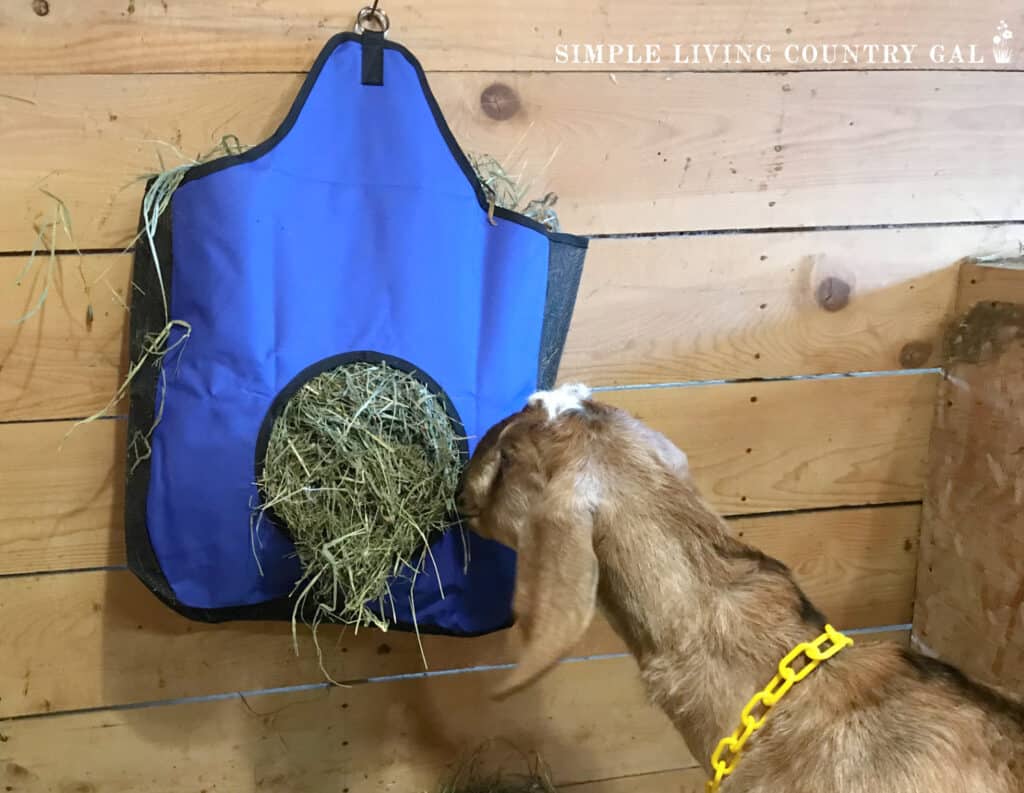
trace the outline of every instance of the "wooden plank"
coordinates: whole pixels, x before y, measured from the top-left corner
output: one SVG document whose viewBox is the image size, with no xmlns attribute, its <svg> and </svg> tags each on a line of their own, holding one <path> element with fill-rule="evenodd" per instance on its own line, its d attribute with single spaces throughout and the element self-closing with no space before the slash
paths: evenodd
<svg viewBox="0 0 1024 793">
<path fill-rule="evenodd" d="M 708 775 L 705 771 L 699 768 L 686 769 L 638 775 L 568 786 L 572 793 L 704 793 Z"/>
<path fill-rule="evenodd" d="M 938 361 L 939 340 L 955 299 L 958 250 L 977 255 L 1017 251 L 1024 229 L 1020 226 L 901 229 L 600 240 L 592 242 L 562 364 L 562 379 L 601 385 L 776 376 L 929 366 Z"/>
<path fill-rule="evenodd" d="M 614 239 L 593 240 L 561 368 L 562 379 L 599 386 L 879 370 L 935 365 L 943 326 L 950 319 L 958 269 L 952 264 L 959 255 L 1017 251 L 1024 227 L 1013 225 Z M 96 304 L 92 329 L 85 322 L 87 301 L 80 277 L 67 277 L 51 289 L 52 302 L 21 325 L 0 323 L 0 420 L 54 419 L 92 414 L 106 405 L 123 375 L 128 318 L 118 301 L 130 282 L 131 256 L 99 254 L 83 258 Z M 0 292 L 0 318 L 19 317 L 34 305 L 42 289 L 41 277 L 29 288 Z M 837 278 L 850 288 L 845 305 L 820 297 Z M 14 273 L 25 264 L 23 256 L 8 260 Z M 75 269 L 78 257 L 66 258 L 65 267 Z"/>
<path fill-rule="evenodd" d="M 0 724 L 0 783 L 12 787 L 12 793 L 79 791 L 177 793 L 181 790 L 228 790 L 238 793 L 267 789 L 292 793 L 319 790 L 353 792 L 431 790 L 453 765 L 490 740 L 543 756 L 560 787 L 593 780 L 683 769 L 696 763 L 664 716 L 646 701 L 632 658 L 617 658 L 562 664 L 532 688 L 501 704 L 487 698 L 504 672 L 474 672 L 430 678 L 228 698 L 217 700 L 27 718 Z M 618 793 L 623 783 L 611 781 L 584 793 Z"/>
<path fill-rule="evenodd" d="M 982 300 L 951 328 L 946 376 L 940 388 L 932 437 L 922 536 L 923 541 L 914 624 L 914 640 L 925 651 L 943 656 L 982 681 L 1018 691 L 1024 682 L 1024 417 L 1024 304 Z M 989 286 L 1017 279 L 1018 285 L 1007 294 L 1024 289 L 1024 271 L 1018 269 L 992 276 Z M 982 291 L 976 288 L 972 300 Z"/>
<path fill-rule="evenodd" d="M 743 518 L 732 520 L 732 526 L 742 540 L 788 563 L 815 604 L 836 624 L 848 629 L 904 624 L 911 620 L 917 564 L 920 509 L 917 505 L 897 506 Z"/>
<path fill-rule="evenodd" d="M 65 570 L 126 563 L 122 533 L 125 431 L 124 421 L 100 421 L 81 427 L 65 439 L 72 422 L 0 425 L 0 503 L 4 506 L 0 519 L 0 574 L 47 570 Z"/>
<path fill-rule="evenodd" d="M 216 625 L 189 622 L 159 603 L 129 572 L 122 570 L 0 579 L 0 619 L 12 648 L 0 670 L 0 716 L 107 706 L 314 683 L 324 680 L 308 630 L 299 630 L 299 657 L 293 653 L 289 623 L 231 623 Z M 743 539 L 790 564 L 811 598 L 837 625 L 852 629 L 904 623 L 910 619 L 916 563 L 919 508 L 913 505 L 750 518 L 734 522 Z M 328 625 L 320 633 L 325 665 L 335 679 L 350 680 L 423 672 L 419 646 L 413 633 L 348 632 Z M 513 662 L 518 649 L 513 631 L 474 639 L 422 636 L 423 651 L 433 671 Z M 573 654 L 579 656 L 625 652 L 625 648 L 602 619 L 594 626 Z"/>
<path fill-rule="evenodd" d="M 977 303 L 983 301 L 997 301 L 1019 303 L 1024 303 L 1024 256 L 1000 258 L 993 256 L 984 262 L 966 260 L 961 264 L 956 306 L 956 315 L 960 316 L 968 311 Z"/>
<path fill-rule="evenodd" d="M 0 618 L 14 649 L 0 670 L 0 716 L 105 706 L 319 682 L 322 678 L 308 631 L 300 631 L 300 656 L 293 655 L 290 627 L 287 623 L 232 623 L 216 625 L 189 622 L 162 605 L 126 570 L 0 579 Z M 919 509 L 915 505 L 752 518 L 736 521 L 737 532 L 746 540 L 790 564 L 813 600 L 839 625 L 850 629 L 904 623 L 910 618 L 916 562 Z M 365 631 L 359 635 L 326 626 L 320 634 L 327 668 L 335 678 L 349 680 L 423 672 L 420 651 L 414 634 Z M 508 632 L 470 640 L 422 636 L 424 654 L 433 670 L 508 663 L 516 658 L 515 636 Z M 573 653 L 579 656 L 624 652 L 624 647 L 601 620 Z"/>
<path fill-rule="evenodd" d="M 837 6 L 824 0 L 782 4 L 754 11 L 740 0 L 727 0 L 709 6 L 696 0 L 668 3 L 658 0 L 638 0 L 629 4 L 553 0 L 500 1 L 478 6 L 452 0 L 430 3 L 429 12 L 411 0 L 392 0 L 386 7 L 394 22 L 393 35 L 412 48 L 431 70 L 539 70 L 588 68 L 587 64 L 559 63 L 554 53 L 557 44 L 634 44 L 640 54 L 647 44 L 662 46 L 661 63 L 626 64 L 624 54 L 614 68 L 675 69 L 926 68 L 994 68 L 991 41 L 997 22 L 1004 18 L 1015 31 L 1024 26 L 1024 14 L 994 2 L 966 5 L 927 0 L 907 0 L 898 4 L 879 4 L 861 0 Z M 228 14 L 221 7 L 192 0 L 111 3 L 50 1 L 45 16 L 39 3 L 8 4 L 0 13 L 0 72 L 126 72 L 277 71 L 307 69 L 322 41 L 335 31 L 351 29 L 358 4 L 341 8 L 327 0 L 280 0 L 233 6 Z M 910 65 L 879 50 L 871 63 L 866 49 L 857 64 L 824 64 L 824 54 L 789 61 L 785 47 L 828 44 L 857 46 L 907 43 L 916 45 Z M 720 51 L 713 61 L 704 53 L 697 63 L 677 63 L 674 47 L 718 43 L 746 44 L 771 48 L 768 62 L 737 63 Z M 928 53 L 933 44 L 943 45 L 949 61 L 954 47 L 976 45 L 975 57 L 986 59 L 984 64 L 935 63 Z"/>
<path fill-rule="evenodd" d="M 431 80 L 442 107 L 462 144 L 471 151 L 496 153 L 540 195 L 550 189 L 562 196 L 558 207 L 565 229 L 588 234 L 960 221 L 1002 221 L 1024 216 L 1023 151 L 1008 132 L 1024 119 L 1024 103 L 1012 74 L 971 72 L 915 74 L 898 72 L 705 75 L 622 74 L 613 81 L 597 73 L 517 75 L 511 73 L 440 73 Z M 30 250 L 38 222 L 53 215 L 53 202 L 38 189 L 44 186 L 68 203 L 80 248 L 118 248 L 135 236 L 142 175 L 157 168 L 160 149 L 168 165 L 175 159 L 160 139 L 192 155 L 209 149 L 228 132 L 251 144 L 266 138 L 284 115 L 301 82 L 298 75 L 7 76 L 1 92 L 26 101 L 5 100 L 0 138 L 0 250 Z M 500 82 L 518 98 L 519 111 L 496 122 L 481 109 L 481 93 Z M 969 118 L 1000 119 L 1000 123 L 964 123 Z"/>
<path fill-rule="evenodd" d="M 689 454 L 696 480 L 716 508 L 730 515 L 818 507 L 917 500 L 921 494 L 927 448 L 923 440 L 930 428 L 930 410 L 938 380 L 932 373 L 901 376 L 781 381 L 682 388 L 656 388 L 602 392 L 601 399 L 629 410 L 669 436 Z"/>
<path fill-rule="evenodd" d="M 0 784 L 11 785 L 17 793 L 64 790 L 169 793 L 183 790 L 272 791 L 393 791 L 397 793 L 433 789 L 453 764 L 489 738 L 500 738 L 545 757 L 557 783 L 570 783 L 627 774 L 671 769 L 694 764 L 683 743 L 662 713 L 647 703 L 632 658 L 564 664 L 526 693 L 500 704 L 487 698 L 502 672 L 475 673 L 338 688 L 135 709 L 96 712 L 19 720 L 2 726 L 6 739 L 0 746 Z"/>
<path fill-rule="evenodd" d="M 28 257 L 0 258 L 0 344 L 0 420 L 13 420 L 85 417 L 104 407 L 118 390 L 127 359 L 127 296 L 130 280 L 130 262 L 127 256 L 98 255 L 82 256 L 59 256 L 57 269 L 47 289 L 47 257 L 36 260 L 20 286 L 12 286 L 16 274 L 28 266 Z M 36 309 L 45 292 L 45 301 Z"/>
<path fill-rule="evenodd" d="M 601 398 L 634 412 L 668 434 L 689 453 L 696 478 L 716 508 L 730 515 L 919 500 L 922 494 L 926 445 L 937 379 L 932 373 L 902 376 L 787 381 L 627 390 L 601 393 Z M 124 422 L 110 419 L 77 428 L 60 448 L 72 422 L 0 425 L 0 492 L 7 507 L 0 521 L 0 574 L 122 564 Z"/>
</svg>

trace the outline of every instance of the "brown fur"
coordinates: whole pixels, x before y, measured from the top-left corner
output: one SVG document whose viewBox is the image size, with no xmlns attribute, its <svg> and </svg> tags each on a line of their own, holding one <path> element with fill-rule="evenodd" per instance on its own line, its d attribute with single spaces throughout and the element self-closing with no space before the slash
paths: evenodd
<svg viewBox="0 0 1024 793">
<path fill-rule="evenodd" d="M 514 606 L 524 641 L 521 661 L 499 693 L 503 696 L 530 683 L 568 653 L 586 630 L 598 604 L 636 658 L 652 700 L 666 712 L 705 769 L 717 741 L 736 727 L 742 707 L 774 674 L 778 660 L 798 643 L 819 636 L 824 620 L 795 583 L 787 567 L 733 538 L 727 524 L 705 504 L 689 477 L 685 456 L 665 438 L 622 411 L 585 399 L 579 409 L 551 417 L 542 406 L 531 406 L 494 427 L 482 440 L 467 471 L 462 492 L 463 511 L 475 531 L 517 549 L 519 557 Z M 1024 793 L 1024 706 L 967 679 L 956 670 L 895 645 L 860 643 L 836 656 L 791 691 L 752 740 L 735 773 L 722 784 L 722 793 Z"/>
</svg>

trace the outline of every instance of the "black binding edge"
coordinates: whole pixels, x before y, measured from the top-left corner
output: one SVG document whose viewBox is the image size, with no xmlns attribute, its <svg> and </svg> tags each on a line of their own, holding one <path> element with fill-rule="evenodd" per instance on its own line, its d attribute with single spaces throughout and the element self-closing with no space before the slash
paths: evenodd
<svg viewBox="0 0 1024 793">
<path fill-rule="evenodd" d="M 266 453 L 274 423 L 279 418 L 288 402 L 305 383 L 323 373 L 350 364 L 359 363 L 382 364 L 410 375 L 423 385 L 440 400 L 457 438 L 461 463 L 463 467 L 468 463 L 469 455 L 468 439 L 463 422 L 454 404 L 440 385 L 425 372 L 408 361 L 399 357 L 370 350 L 363 350 L 333 355 L 309 365 L 292 378 L 273 399 L 261 423 L 256 442 L 254 467 L 258 483 L 262 478 Z M 264 515 L 290 538 L 290 532 L 284 521 L 280 519 L 271 507 L 264 510 Z M 259 493 L 260 502 L 265 502 L 267 494 L 260 488 Z M 453 516 L 449 528 L 458 523 L 457 516 Z"/>
<path fill-rule="evenodd" d="M 348 42 L 363 42 L 372 32 L 361 34 L 347 32 L 334 35 L 326 43 L 304 81 L 297 96 L 284 120 L 270 137 L 261 143 L 239 154 L 218 158 L 191 168 L 182 180 L 182 185 L 234 166 L 254 161 L 272 150 L 287 134 L 295 124 L 310 93 L 326 63 L 337 48 Z M 482 210 L 488 211 L 490 205 L 483 188 L 468 159 L 456 140 L 442 113 L 419 61 L 410 51 L 400 44 L 385 39 L 380 42 L 382 49 L 395 51 L 401 54 L 415 70 L 436 124 L 450 151 L 473 189 Z M 541 223 L 516 212 L 495 206 L 493 216 L 538 231 L 550 240 L 583 248 L 588 246 L 589 238 L 562 232 L 553 232 Z"/>
<path fill-rule="evenodd" d="M 160 565 L 150 539 L 146 518 L 150 479 L 150 463 L 148 459 L 134 466 L 131 440 L 138 432 L 147 433 L 153 425 L 160 374 L 159 364 L 143 367 L 131 384 L 126 456 L 128 460 L 125 507 L 125 531 L 129 568 L 164 605 L 189 619 L 204 622 L 291 620 L 294 605 L 290 597 L 231 607 L 199 608 L 186 605 L 177 598 Z M 149 245 L 141 238 L 134 251 L 133 284 L 138 288 L 133 294 L 130 322 L 130 354 L 132 361 L 141 358 L 147 335 L 160 332 L 164 325 L 160 288 Z M 222 157 L 189 169 L 181 185 L 233 166 L 254 161 L 272 149 L 292 129 L 322 69 L 335 50 L 344 43 L 363 40 L 367 34 L 337 33 L 324 45 L 284 120 L 270 138 L 238 155 Z M 553 246 L 549 253 L 548 299 L 567 277 L 571 298 L 559 308 L 572 311 L 588 241 L 588 237 L 552 231 L 537 221 L 507 209 L 494 207 L 493 216 L 524 226 L 545 236 Z M 490 204 L 472 167 L 445 120 L 418 59 L 402 45 L 384 39 L 380 47 L 401 53 L 416 71 L 423 92 L 442 137 L 474 191 L 481 209 L 488 212 Z M 170 301 L 173 267 L 171 211 L 165 211 L 158 221 L 153 240 L 160 261 L 165 289 Z M 512 627 L 513 617 L 496 629 L 468 632 L 425 625 L 393 624 L 394 629 L 430 635 L 445 635 L 469 638 Z M 569 322 L 555 321 L 547 311 L 542 329 L 542 346 L 550 350 L 564 344 Z M 561 351 L 553 360 L 542 348 L 538 369 L 538 381 L 544 388 L 553 384 Z M 565 251 L 571 249 L 573 264 L 566 269 L 554 267 L 557 247 Z M 262 448 L 265 452 L 265 440 L 257 438 L 257 453 Z M 140 210 L 140 233 L 146 225 Z"/>
</svg>

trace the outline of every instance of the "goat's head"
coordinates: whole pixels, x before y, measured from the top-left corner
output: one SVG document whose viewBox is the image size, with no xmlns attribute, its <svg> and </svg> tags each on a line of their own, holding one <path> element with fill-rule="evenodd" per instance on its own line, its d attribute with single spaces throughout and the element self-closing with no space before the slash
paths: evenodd
<svg viewBox="0 0 1024 793">
<path fill-rule="evenodd" d="M 503 696 L 520 689 L 546 672 L 578 642 L 595 616 L 599 568 L 595 545 L 601 510 L 612 498 L 618 500 L 643 481 L 634 474 L 653 467 L 685 476 L 686 458 L 674 445 L 621 410 L 593 401 L 587 388 L 575 385 L 533 395 L 524 409 L 491 428 L 481 440 L 466 471 L 460 493 L 460 508 L 470 527 L 480 535 L 514 548 L 518 554 L 514 609 L 524 642 L 520 663 L 496 695 Z"/>
</svg>

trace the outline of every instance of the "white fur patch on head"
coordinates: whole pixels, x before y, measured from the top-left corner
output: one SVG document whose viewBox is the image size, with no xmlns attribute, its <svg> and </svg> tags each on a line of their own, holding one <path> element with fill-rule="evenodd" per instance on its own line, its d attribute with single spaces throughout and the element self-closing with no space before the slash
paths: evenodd
<svg viewBox="0 0 1024 793">
<path fill-rule="evenodd" d="M 565 413 L 580 411 L 583 407 L 583 401 L 590 398 L 592 393 L 586 385 L 576 383 L 564 385 L 554 390 L 536 392 L 528 398 L 528 405 L 532 406 L 541 405 L 546 411 L 550 421 Z"/>
</svg>

